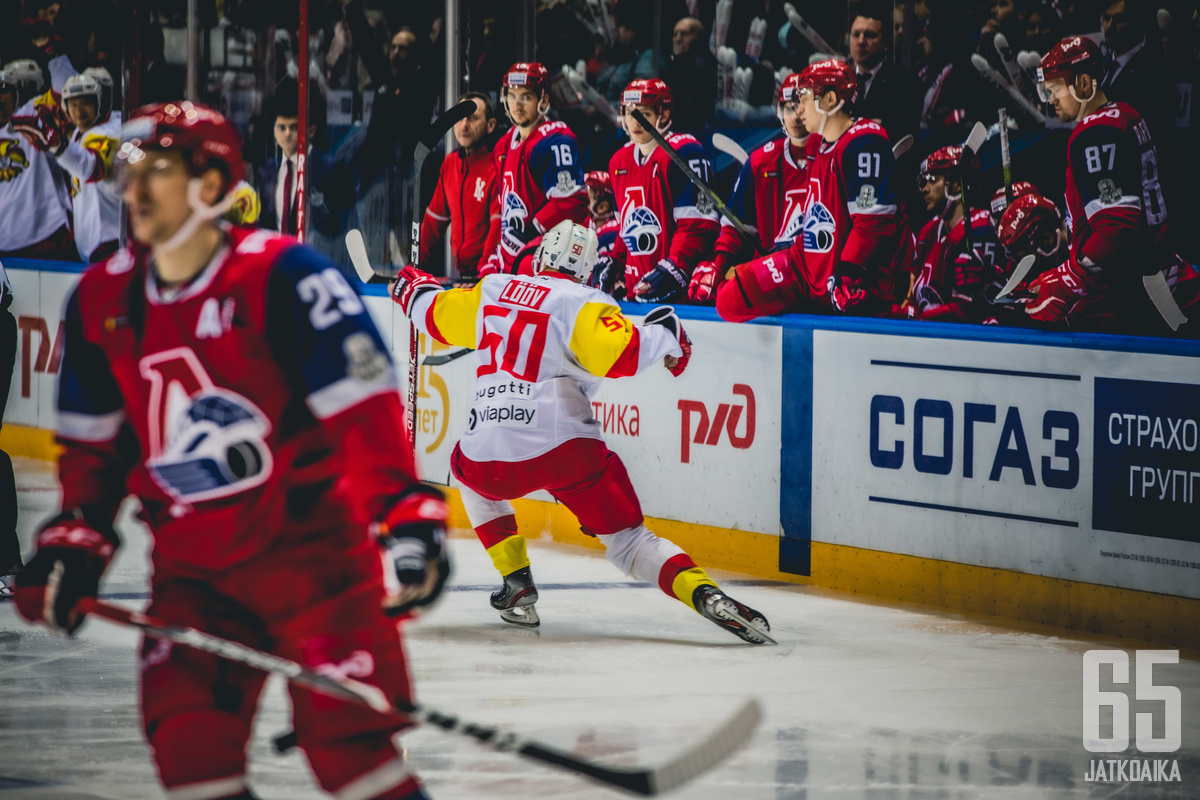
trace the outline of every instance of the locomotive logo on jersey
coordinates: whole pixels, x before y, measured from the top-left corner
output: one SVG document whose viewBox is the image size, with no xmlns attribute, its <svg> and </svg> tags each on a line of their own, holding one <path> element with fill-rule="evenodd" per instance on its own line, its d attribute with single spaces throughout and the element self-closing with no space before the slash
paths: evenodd
<svg viewBox="0 0 1200 800">
<path fill-rule="evenodd" d="M 512 254 L 519 252 L 527 238 L 525 234 L 528 215 L 528 208 L 516 192 L 508 191 L 505 195 L 501 223 L 501 241 L 505 249 Z"/>
<path fill-rule="evenodd" d="M 804 220 L 803 203 L 806 193 L 806 189 L 794 189 L 788 191 L 786 195 L 786 209 L 781 228 L 775 239 L 776 245 L 785 244 L 790 244 L 800 232 Z"/>
<path fill-rule="evenodd" d="M 818 201 L 811 204 L 806 212 L 803 224 L 803 239 L 804 249 L 809 252 L 820 253 L 828 252 L 834 247 L 836 224 L 833 216 L 823 203 Z"/>
<path fill-rule="evenodd" d="M 140 362 L 140 373 L 151 385 L 148 405 L 150 444 L 146 466 L 151 476 L 164 491 L 179 503 L 190 503 L 235 495 L 263 484 L 272 473 L 273 459 L 265 440 L 272 428 L 267 416 L 246 397 L 215 385 L 191 348 L 175 348 L 148 356 Z"/>
<path fill-rule="evenodd" d="M 17 139 L 0 139 L 0 183 L 14 180 L 29 166 L 29 162 Z"/>
<path fill-rule="evenodd" d="M 620 236 L 625 243 L 630 255 L 650 255 L 658 252 L 660 237 L 664 231 L 661 223 L 652 210 L 646 205 L 643 187 L 632 187 L 626 191 L 624 204 L 621 213 L 621 225 Z"/>
</svg>

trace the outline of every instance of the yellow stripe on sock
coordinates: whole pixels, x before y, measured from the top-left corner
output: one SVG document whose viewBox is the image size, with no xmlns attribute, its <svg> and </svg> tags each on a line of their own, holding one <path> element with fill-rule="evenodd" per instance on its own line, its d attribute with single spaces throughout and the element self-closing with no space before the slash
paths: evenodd
<svg viewBox="0 0 1200 800">
<path fill-rule="evenodd" d="M 701 568 L 695 567 L 681 572 L 673 579 L 672 592 L 679 600 L 690 608 L 696 610 L 692 602 L 692 598 L 697 587 L 706 585 L 718 586 Z"/>
<path fill-rule="evenodd" d="M 527 554 L 526 539 L 520 535 L 512 535 L 486 550 L 492 559 L 495 566 L 502 576 L 507 575 L 517 570 L 530 566 L 530 561 Z"/>
</svg>

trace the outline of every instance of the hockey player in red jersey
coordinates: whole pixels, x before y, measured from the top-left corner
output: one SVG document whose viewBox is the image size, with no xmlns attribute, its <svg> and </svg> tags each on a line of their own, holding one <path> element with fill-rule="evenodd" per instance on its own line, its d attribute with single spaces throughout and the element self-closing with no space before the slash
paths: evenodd
<svg viewBox="0 0 1200 800">
<path fill-rule="evenodd" d="M 784 136 L 771 141 L 753 151 L 743 165 L 735 184 L 729 208 L 750 231 L 757 234 L 762 251 L 767 253 L 785 250 L 791 246 L 801 228 L 804 216 L 804 200 L 808 184 L 807 159 L 805 149 L 809 134 L 801 121 L 799 111 L 799 73 L 791 73 L 783 81 L 778 92 L 776 111 Z M 712 301 L 730 269 L 753 258 L 754 248 L 727 219 L 723 218 L 713 260 L 701 262 L 694 271 L 689 289 L 689 299 L 699 303 Z"/>
<path fill-rule="evenodd" d="M 439 492 L 416 482 L 396 376 L 385 345 L 359 297 L 334 264 L 296 241 L 267 231 L 224 227 L 217 221 L 242 174 L 241 144 L 231 124 L 210 108 L 185 102 L 147 106 L 125 125 L 117 158 L 134 244 L 85 272 L 67 305 L 58 416 L 63 511 L 37 533 L 37 552 L 17 576 L 16 603 L 21 615 L 67 633 L 83 622 L 75 603 L 97 594 L 99 582 L 119 543 L 112 521 L 125 494 L 135 494 L 154 539 L 149 614 L 276 653 L 318 671 L 350 675 L 400 704 L 412 695 L 395 615 L 429 603 L 442 588 L 448 567 L 443 546 L 446 506 Z M 246 748 L 265 673 L 147 635 L 141 650 L 141 706 L 145 734 L 169 797 L 252 799 L 246 776 Z M 391 739 L 405 724 L 361 706 L 292 687 L 293 724 L 318 783 L 333 796 L 409 800 L 427 797 Z M 384 589 L 383 560 L 395 574 L 395 591 Z"/>
<path fill-rule="evenodd" d="M 1195 286 L 1196 273 L 1175 254 L 1168 239 L 1167 210 L 1159 182 L 1161 164 L 1146 124 L 1136 110 L 1122 102 L 1109 102 L 1100 83 L 1106 71 L 1098 45 L 1079 35 L 1059 42 L 1042 58 L 1038 72 L 1039 90 L 1062 121 L 1077 123 L 1069 138 L 1067 152 L 1066 204 L 1072 238 L 1072 258 L 1039 278 L 1032 287 L 1037 296 L 1026 311 L 1037 320 L 1054 323 L 1071 314 L 1070 327 L 1119 333 L 1170 334 L 1164 317 L 1178 311 L 1167 287 L 1162 287 L 1165 298 L 1154 304 L 1143 276 L 1153 284 L 1184 282 Z"/>
<path fill-rule="evenodd" d="M 1026 327 L 1066 327 L 1060 323 L 1040 322 L 1024 313 L 1032 297 L 1030 286 L 1044 273 L 1054 270 L 1071 258 L 1068 242 L 1069 237 L 1056 204 L 1034 191 L 1026 191 L 1004 210 L 996 229 L 998 242 L 1009 264 L 1013 267 L 1029 255 L 1035 259 L 1027 274 L 1013 288 L 1007 297 L 994 303 L 990 314 L 983 322 Z M 1007 270 L 999 277 L 1006 282 L 1011 276 L 1011 271 Z"/>
<path fill-rule="evenodd" d="M 490 600 L 505 621 L 535 627 L 540 621 L 535 605 L 538 599 L 524 537 L 520 536 L 511 500 L 544 489 L 577 516 L 583 531 L 604 543 L 608 559 L 625 574 L 650 583 L 746 641 L 765 644 L 769 627 L 763 615 L 729 598 L 677 545 L 656 536 L 646 527 L 639 502 L 621 459 L 604 445 L 598 421 L 592 415 L 591 399 L 604 378 L 631 376 L 662 362 L 675 376 L 685 371 L 692 345 L 671 307 L 652 309 L 641 326 L 633 326 L 610 296 L 581 282 L 592 273 L 598 246 L 594 231 L 565 220 L 545 235 L 533 257 L 535 276 L 488 275 L 472 289 L 443 290 L 434 278 L 411 267 L 401 272 L 391 294 L 418 329 L 442 343 L 478 349 L 475 396 L 466 431 L 451 456 L 451 470 L 462 486 L 462 499 L 471 523 L 505 582 Z"/>
<path fill-rule="evenodd" d="M 858 315 L 891 316 L 905 297 L 909 285 L 908 271 L 912 256 L 912 236 L 901 209 L 895 161 L 884 129 L 877 123 L 851 116 L 858 86 L 853 67 L 835 59 L 813 63 L 800 72 L 797 84 L 801 122 L 813 138 L 808 139 L 808 187 L 804 197 L 804 218 L 799 234 L 788 251 L 770 254 L 737 267 L 731 279 L 717 293 L 717 309 L 723 318 L 738 322 L 787 310 L 811 313 L 835 312 Z"/>
<path fill-rule="evenodd" d="M 1001 217 L 1009 204 L 1005 188 L 1001 186 L 995 190 L 990 202 L 990 217 L 993 230 L 998 228 Z M 1036 187 L 1028 181 L 1014 181 L 1011 185 L 1012 199 L 1013 201 L 1026 194 L 1038 191 Z"/>
<path fill-rule="evenodd" d="M 502 79 L 501 102 L 513 126 L 497 143 L 493 151 L 497 180 L 496 209 L 484 247 L 480 275 L 515 271 L 522 250 L 545 231 L 564 219 L 586 223 L 588 197 L 583 181 L 582 164 L 574 135 L 565 123 L 546 119 L 550 108 L 549 75 L 542 63 L 520 62 L 511 66 Z"/>
<path fill-rule="evenodd" d="M 710 201 L 699 193 L 631 114 L 635 108 L 663 135 L 667 142 L 705 182 L 710 180 L 710 166 L 700 142 L 690 134 L 671 134 L 672 90 L 659 78 L 630 81 L 622 93 L 621 114 L 625 130 L 632 139 L 611 157 L 609 167 L 618 212 L 619 237 L 612 255 L 600 257 L 591 283 L 611 294 L 622 275 L 628 299 L 643 302 L 665 302 L 684 298 L 695 265 L 712 252 L 719 230 L 718 214 Z"/>
<path fill-rule="evenodd" d="M 988 312 L 982 300 L 983 289 L 995 282 L 997 276 L 996 247 L 987 209 L 970 209 L 971 249 L 967 245 L 964 217 L 969 204 L 963 188 L 963 169 L 972 174 L 979 170 L 979 160 L 958 144 L 937 149 L 923 163 L 920 185 L 928 209 L 936 214 L 917 238 L 922 251 L 921 268 L 913 287 L 909 308 L 911 315 L 922 320 L 979 322 Z"/>
</svg>

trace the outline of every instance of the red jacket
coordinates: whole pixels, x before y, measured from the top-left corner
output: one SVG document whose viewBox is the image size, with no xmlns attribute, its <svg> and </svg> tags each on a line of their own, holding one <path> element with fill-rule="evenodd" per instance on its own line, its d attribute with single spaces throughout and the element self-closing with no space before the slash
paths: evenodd
<svg viewBox="0 0 1200 800">
<path fill-rule="evenodd" d="M 462 148 L 443 160 L 437 186 L 427 208 L 422 222 L 420 260 L 422 264 L 430 263 L 431 254 L 441 247 L 446 226 L 450 224 L 452 251 L 459 271 L 469 275 L 475 274 L 480 261 L 493 216 L 498 217 L 493 201 L 496 181 L 496 172 L 491 153 L 487 147 L 482 147 L 467 156 Z"/>
</svg>

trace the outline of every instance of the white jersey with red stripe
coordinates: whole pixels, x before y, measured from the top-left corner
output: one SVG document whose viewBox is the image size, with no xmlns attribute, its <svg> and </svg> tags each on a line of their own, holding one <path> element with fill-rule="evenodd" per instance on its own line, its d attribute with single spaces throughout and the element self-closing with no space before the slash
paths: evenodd
<svg viewBox="0 0 1200 800">
<path fill-rule="evenodd" d="M 58 157 L 59 165 L 69 174 L 74 200 L 74 231 L 79 252 L 85 261 L 102 242 L 118 240 L 120 233 L 120 202 L 113 178 L 113 159 L 120 142 L 121 114 L 114 110 L 108 120 L 85 131 L 76 130 L 66 148 Z"/>
<path fill-rule="evenodd" d="M 536 276 L 488 275 L 471 288 L 422 292 L 414 301 L 410 316 L 416 327 L 442 343 L 478 349 L 475 397 L 459 448 L 472 461 L 522 461 L 538 456 L 574 438 L 602 438 L 600 425 L 593 416 L 591 400 L 605 377 L 631 376 L 682 351 L 674 335 L 662 325 L 634 326 L 623 314 L 611 296 L 551 271 Z"/>
<path fill-rule="evenodd" d="M 14 131 L 10 124 L 0 128 L 0 208 L 5 209 L 4 221 L 0 226 L 0 252 L 20 250 L 46 240 L 68 222 L 69 201 L 66 182 L 62 171 L 50 155 L 35 148 L 25 136 Z M 48 94 L 24 105 L 15 113 L 16 117 L 37 115 L 36 107 Z"/>
</svg>

